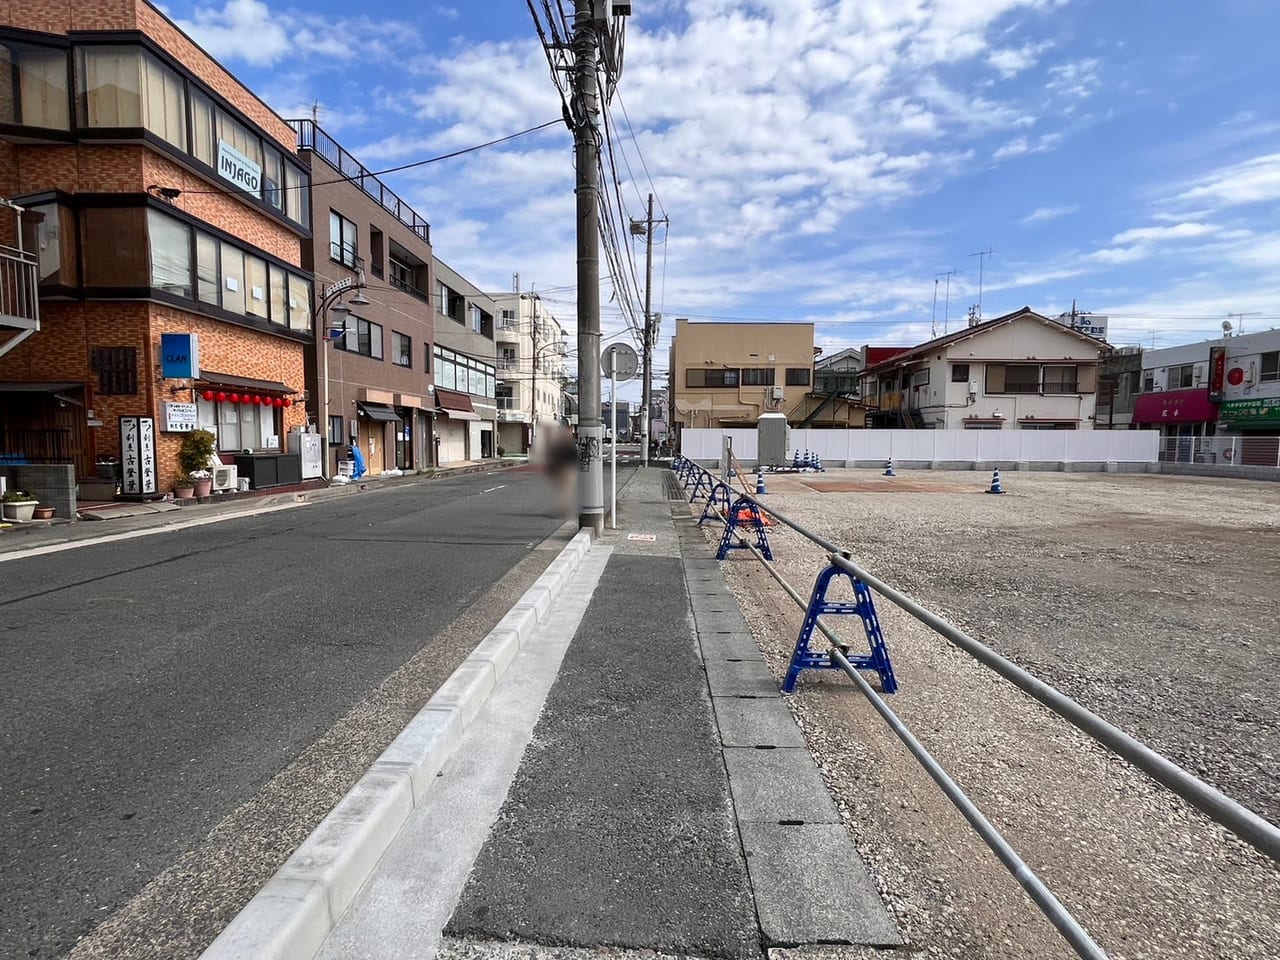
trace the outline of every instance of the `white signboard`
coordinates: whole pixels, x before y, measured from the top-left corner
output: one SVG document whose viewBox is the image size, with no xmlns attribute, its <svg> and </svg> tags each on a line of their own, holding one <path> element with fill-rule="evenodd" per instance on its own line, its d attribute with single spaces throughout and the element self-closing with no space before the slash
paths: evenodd
<svg viewBox="0 0 1280 960">
<path fill-rule="evenodd" d="M 1065 313 L 1054 318 L 1057 322 L 1090 336 L 1103 340 L 1107 338 L 1108 317 L 1106 316 L 1084 313 L 1077 313 L 1074 317 L 1069 313 Z"/>
<path fill-rule="evenodd" d="M 193 432 L 197 426 L 197 405 L 192 403 L 168 402 L 164 404 L 165 416 L 165 432 Z"/>
<path fill-rule="evenodd" d="M 257 195 L 261 193 L 261 166 L 226 142 L 219 140 L 218 172 L 221 177 L 251 193 Z"/>
<path fill-rule="evenodd" d="M 157 493 L 155 452 L 155 422 L 153 418 L 135 417 L 120 417 L 120 424 L 122 459 L 122 493 L 127 496 L 144 496 Z"/>
</svg>

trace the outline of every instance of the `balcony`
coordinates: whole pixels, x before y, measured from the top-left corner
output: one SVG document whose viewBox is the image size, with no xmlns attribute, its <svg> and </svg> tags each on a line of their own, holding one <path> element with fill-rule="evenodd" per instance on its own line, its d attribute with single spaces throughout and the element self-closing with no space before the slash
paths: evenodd
<svg viewBox="0 0 1280 960">
<path fill-rule="evenodd" d="M 0 245 L 0 331 L 11 330 L 17 331 L 12 337 L 0 338 L 0 356 L 40 329 L 39 315 L 38 266 L 34 256 L 21 250 Z"/>
<path fill-rule="evenodd" d="M 409 283 L 393 274 L 390 278 L 390 282 L 391 286 L 424 303 L 431 304 L 431 298 L 429 294 L 421 290 Z"/>
</svg>

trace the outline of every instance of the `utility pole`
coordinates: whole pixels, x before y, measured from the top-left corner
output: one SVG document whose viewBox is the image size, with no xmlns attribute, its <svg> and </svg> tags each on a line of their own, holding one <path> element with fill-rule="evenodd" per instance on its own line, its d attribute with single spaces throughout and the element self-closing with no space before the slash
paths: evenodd
<svg viewBox="0 0 1280 960">
<path fill-rule="evenodd" d="M 945 277 L 946 284 L 945 291 L 944 314 L 944 334 L 949 333 L 949 292 L 950 280 L 957 272 L 954 268 L 936 275 L 940 277 Z M 935 282 L 935 307 L 936 305 L 936 280 Z"/>
<path fill-rule="evenodd" d="M 969 254 L 970 257 L 975 256 L 979 257 L 980 265 L 980 278 L 979 297 L 976 317 L 980 322 L 982 314 L 984 267 L 985 259 L 994 254 L 994 250 L 990 248 Z"/>
<path fill-rule="evenodd" d="M 579 527 L 598 537 L 603 535 L 604 503 L 602 450 L 599 273 L 599 147 L 597 77 L 600 38 L 598 28 L 607 28 L 607 19 L 595 20 L 593 0 L 575 0 L 571 113 L 574 129 L 576 166 L 577 292 L 577 335 L 579 374 L 579 446 L 580 490 Z"/>
<path fill-rule="evenodd" d="M 653 229 L 656 223 L 668 223 L 667 218 L 655 221 L 653 213 L 654 207 L 654 196 L 651 192 L 648 197 L 647 217 L 642 228 L 638 222 L 632 221 L 632 233 L 644 232 L 646 239 L 646 279 L 644 310 L 642 394 L 641 443 L 642 465 L 649 466 L 651 408 L 652 402 L 652 353 L 656 344 L 657 332 L 652 311 L 653 247 Z"/>
</svg>

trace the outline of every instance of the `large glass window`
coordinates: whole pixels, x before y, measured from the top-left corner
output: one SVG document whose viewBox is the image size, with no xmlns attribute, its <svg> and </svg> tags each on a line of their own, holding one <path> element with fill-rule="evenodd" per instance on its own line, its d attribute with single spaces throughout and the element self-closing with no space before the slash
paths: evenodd
<svg viewBox="0 0 1280 960">
<path fill-rule="evenodd" d="M 267 286 L 267 264 L 262 258 L 246 253 L 245 258 L 246 285 L 245 306 L 246 315 L 268 318 Z"/>
<path fill-rule="evenodd" d="M 242 251 L 224 242 L 221 246 L 222 286 L 222 308 L 231 312 L 244 315 L 246 306 L 246 286 L 244 256 Z"/>
<path fill-rule="evenodd" d="M 262 140 L 242 124 L 221 110 L 217 111 L 217 136 L 219 141 L 224 142 L 245 156 L 260 168 L 263 164 Z"/>
<path fill-rule="evenodd" d="M 218 243 L 213 237 L 201 232 L 196 233 L 197 281 L 197 296 L 200 301 L 214 305 L 219 305 L 219 270 Z"/>
<path fill-rule="evenodd" d="M 308 332 L 312 327 L 311 318 L 310 283 L 303 277 L 289 273 L 288 278 L 289 329 Z"/>
<path fill-rule="evenodd" d="M 38 259 L 40 284 L 78 286 L 78 279 L 74 240 L 76 235 L 74 212 L 53 202 L 28 208 L 24 218 L 24 244 L 28 250 L 35 249 Z"/>
<path fill-rule="evenodd" d="M 330 210 L 330 258 L 354 269 L 357 265 L 358 255 L 358 229 L 355 223 L 335 211 Z"/>
<path fill-rule="evenodd" d="M 154 210 L 148 210 L 148 223 L 151 259 L 150 268 L 151 287 L 187 299 L 192 299 L 192 229 L 185 224 Z"/>
<path fill-rule="evenodd" d="M 270 319 L 272 323 L 287 326 L 288 322 L 288 273 L 277 266 L 271 265 L 270 270 Z"/>
<path fill-rule="evenodd" d="M 412 338 L 397 332 L 392 333 L 392 361 L 397 365 L 407 367 L 412 366 Z"/>
<path fill-rule="evenodd" d="M 70 129 L 69 96 L 67 86 L 67 50 L 47 48 L 4 40 L 0 45 L 0 121 L 36 127 L 63 130 Z"/>
<path fill-rule="evenodd" d="M 288 215 L 297 222 L 309 228 L 311 224 L 311 216 L 309 202 L 308 178 L 297 168 L 287 162 L 284 166 L 284 177 L 286 197 L 286 210 Z"/>
<path fill-rule="evenodd" d="M 243 404 L 222 403 L 197 399 L 197 421 L 202 429 L 208 429 L 215 434 L 217 450 L 227 452 L 238 452 L 244 449 L 271 450 L 280 448 L 280 435 L 281 411 L 274 407 Z"/>
<path fill-rule="evenodd" d="M 283 161 L 280 152 L 269 145 L 264 145 L 264 162 L 262 174 L 262 197 L 269 204 L 278 210 L 284 211 L 283 174 Z"/>
<path fill-rule="evenodd" d="M 113 127 L 134 128 L 142 126 L 140 50 L 135 47 L 111 46 L 82 47 L 78 52 L 78 89 L 81 99 L 80 106 L 81 122 L 90 127 Z"/>
<path fill-rule="evenodd" d="M 141 58 L 142 94 L 142 125 L 175 146 L 185 151 L 187 147 L 187 129 L 185 84 L 181 76 L 148 53 L 144 53 Z"/>
<path fill-rule="evenodd" d="M 217 160 L 216 131 L 216 110 L 211 100 L 198 90 L 191 89 L 192 136 L 191 151 L 194 156 L 209 166 L 216 166 Z"/>
</svg>

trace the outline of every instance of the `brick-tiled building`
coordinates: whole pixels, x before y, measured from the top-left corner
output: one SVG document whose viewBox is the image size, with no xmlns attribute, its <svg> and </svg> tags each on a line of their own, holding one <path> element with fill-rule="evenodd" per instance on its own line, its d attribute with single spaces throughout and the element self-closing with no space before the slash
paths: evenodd
<svg viewBox="0 0 1280 960">
<path fill-rule="evenodd" d="M 154 418 L 154 482 L 126 484 L 126 492 L 164 494 L 174 482 L 182 432 L 167 430 L 167 403 L 195 403 L 193 422 L 214 432 L 224 461 L 248 448 L 264 458 L 287 448 L 289 430 L 304 426 L 304 348 L 312 338 L 311 277 L 303 265 L 301 243 L 311 234 L 307 169 L 295 156 L 295 131 L 145 0 L 7 0 L 0 5 L 0 56 L 7 67 L 0 78 L 0 194 L 28 209 L 25 236 L 38 252 L 43 329 L 0 358 L 0 454 L 73 463 L 80 478 L 93 474 L 98 457 L 123 457 L 121 417 Z M 199 371 L 193 378 L 162 377 L 161 335 L 170 332 L 198 337 Z M 280 483 L 293 474 L 281 458 Z M 252 460 L 241 471 L 254 475 Z"/>
<path fill-rule="evenodd" d="M 358 446 L 372 475 L 395 469 L 410 471 L 432 465 L 432 422 L 435 405 L 430 389 L 433 359 L 433 306 L 430 298 L 432 253 L 429 224 L 311 120 L 294 120 L 301 160 L 310 166 L 314 237 L 304 244 L 304 264 L 314 271 L 320 322 L 333 333 L 308 350 L 309 414 L 325 431 L 330 477 L 351 446 Z"/>
</svg>

